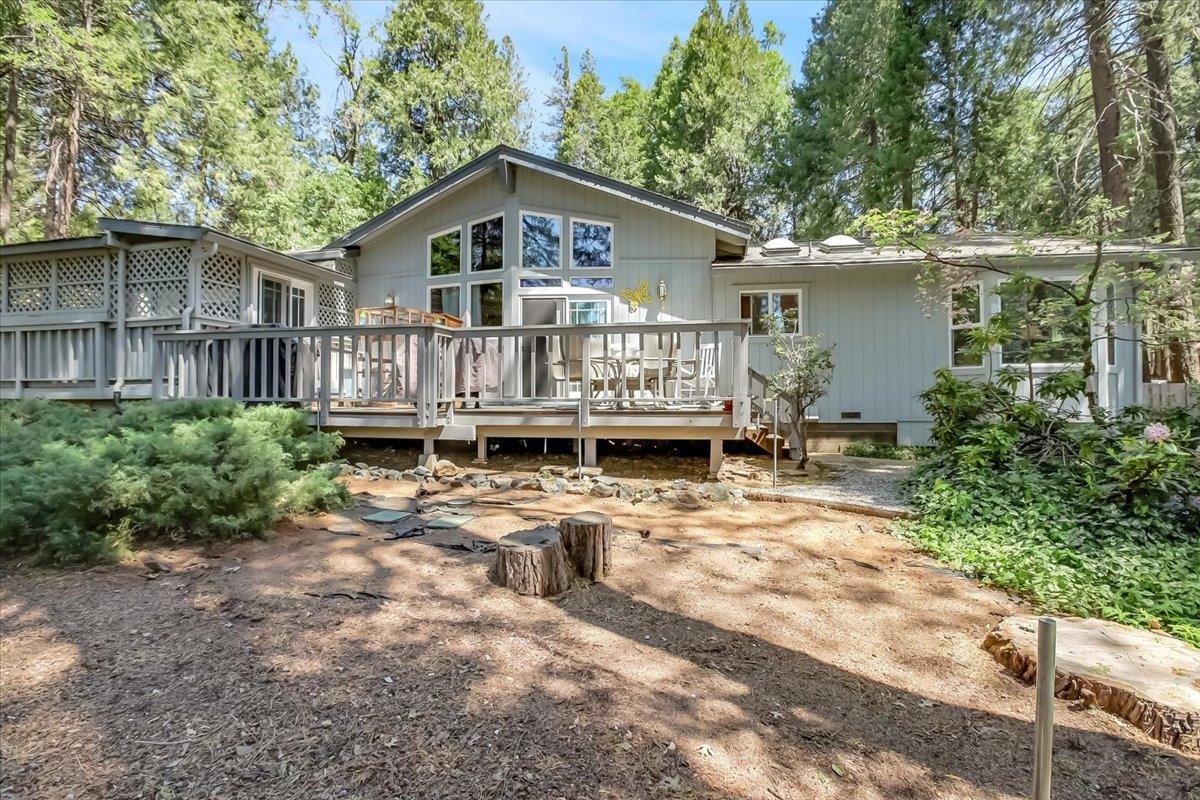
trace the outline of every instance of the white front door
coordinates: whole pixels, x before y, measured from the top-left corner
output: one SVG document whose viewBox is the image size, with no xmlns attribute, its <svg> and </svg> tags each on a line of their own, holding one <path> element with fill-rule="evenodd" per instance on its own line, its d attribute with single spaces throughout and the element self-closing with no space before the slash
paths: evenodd
<svg viewBox="0 0 1200 800">
<path fill-rule="evenodd" d="M 256 299 L 257 323 L 289 327 L 300 327 L 315 324 L 315 293 L 313 283 L 264 271 L 258 271 L 256 275 Z"/>
</svg>

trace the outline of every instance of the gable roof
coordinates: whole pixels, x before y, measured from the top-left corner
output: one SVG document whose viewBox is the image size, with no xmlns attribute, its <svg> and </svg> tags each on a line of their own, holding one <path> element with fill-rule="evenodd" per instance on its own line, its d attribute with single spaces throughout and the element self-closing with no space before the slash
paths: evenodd
<svg viewBox="0 0 1200 800">
<path fill-rule="evenodd" d="M 464 184 L 490 169 L 509 164 L 541 172 L 620 197 L 702 224 L 740 239 L 749 240 L 751 229 L 750 224 L 658 193 L 506 145 L 498 145 L 347 233 L 329 244 L 329 248 L 355 246 L 373 237 L 411 212 L 427 205 L 440 196 Z"/>
</svg>

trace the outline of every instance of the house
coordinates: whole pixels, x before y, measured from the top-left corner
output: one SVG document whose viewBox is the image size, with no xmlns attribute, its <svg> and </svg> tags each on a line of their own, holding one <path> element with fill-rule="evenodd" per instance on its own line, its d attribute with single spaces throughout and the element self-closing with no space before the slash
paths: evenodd
<svg viewBox="0 0 1200 800">
<path fill-rule="evenodd" d="M 832 440 L 864 435 L 905 443 L 926 441 L 930 423 L 916 397 L 942 365 L 970 376 L 1020 357 L 1016 351 L 997 349 L 982 363 L 965 363 L 952 344 L 999 309 L 990 284 L 971 296 L 978 307 L 956 317 L 925 311 L 914 299 L 919 254 L 834 236 L 820 243 L 752 242 L 750 225 L 680 201 L 503 145 L 486 153 L 319 250 L 283 254 L 208 228 L 102 219 L 99 236 L 0 247 L 0 395 L 74 398 L 223 396 L 308 404 L 316 424 L 335 426 L 354 436 L 420 437 L 431 451 L 439 438 L 476 440 L 483 456 L 489 436 L 541 436 L 580 439 L 588 461 L 598 438 L 708 439 L 717 465 L 723 443 L 769 425 L 764 383 L 773 360 L 761 316 L 793 310 L 799 331 L 820 334 L 837 349 L 832 386 L 815 411 L 817 437 Z M 962 257 L 998 259 L 1029 270 L 1067 277 L 1091 256 L 1076 243 L 1049 239 L 1031 255 L 1018 253 L 1011 240 L 996 236 L 956 241 Z M 1136 331 L 1097 347 L 1102 402 L 1115 409 L 1138 401 L 1142 386 Z M 1110 248 L 1114 258 L 1140 260 L 1152 251 L 1196 259 L 1199 249 L 1124 243 Z M 355 317 L 355 309 L 398 306 L 447 315 L 435 318 Z M 1037 374 L 1059 368 L 1038 364 Z"/>
</svg>

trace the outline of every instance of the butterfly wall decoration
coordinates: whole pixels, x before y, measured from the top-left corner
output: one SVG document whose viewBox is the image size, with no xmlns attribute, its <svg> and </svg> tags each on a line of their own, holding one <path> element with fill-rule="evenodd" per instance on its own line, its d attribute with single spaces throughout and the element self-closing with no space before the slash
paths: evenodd
<svg viewBox="0 0 1200 800">
<path fill-rule="evenodd" d="M 636 289 L 625 288 L 620 291 L 620 296 L 629 303 L 629 311 L 634 312 L 638 310 L 642 304 L 647 304 L 651 302 L 651 296 L 649 292 L 648 279 L 643 279 L 639 284 Z"/>
</svg>

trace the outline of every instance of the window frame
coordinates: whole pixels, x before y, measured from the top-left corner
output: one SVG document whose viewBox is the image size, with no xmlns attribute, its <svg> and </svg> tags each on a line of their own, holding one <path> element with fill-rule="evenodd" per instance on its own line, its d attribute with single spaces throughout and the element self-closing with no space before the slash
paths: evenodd
<svg viewBox="0 0 1200 800">
<path fill-rule="evenodd" d="M 568 295 L 566 298 L 566 317 L 568 325 L 583 324 L 592 324 L 607 325 L 613 321 L 613 313 L 612 300 L 611 296 L 587 295 Z M 572 306 L 578 303 L 599 304 L 603 306 L 605 319 L 598 323 L 580 323 L 572 322 Z"/>
<path fill-rule="evenodd" d="M 506 268 L 504 261 L 504 246 L 507 235 L 505 223 L 505 213 L 501 209 L 488 214 L 482 217 L 465 222 L 466 241 L 465 256 L 465 270 L 459 274 L 470 275 L 483 275 L 500 274 L 504 272 Z M 472 229 L 477 225 L 499 219 L 501 229 L 500 252 L 500 267 L 492 269 L 475 269 L 472 260 Z"/>
<path fill-rule="evenodd" d="M 571 216 L 570 221 L 570 232 L 568 242 L 568 271 L 594 274 L 603 270 L 615 270 L 617 261 L 617 246 L 615 232 L 616 225 L 614 221 Z M 574 255 L 575 223 L 604 226 L 609 229 L 610 237 L 610 246 L 609 259 L 610 263 L 606 266 L 579 266 L 575 264 Z"/>
<path fill-rule="evenodd" d="M 1056 370 L 1081 366 L 1082 361 L 1052 361 L 1012 362 L 1005 360 L 1003 344 L 998 349 L 999 367 L 1018 367 L 1037 371 Z M 1036 275 L 1039 281 L 1051 283 L 1064 283 L 1072 286 L 1080 276 L 1078 274 L 1056 273 L 1045 275 Z M 1003 297 L 997 289 L 1006 281 L 1000 280 L 993 288 L 996 298 L 997 313 L 1003 313 Z M 1090 341 L 1092 337 L 1090 330 L 1087 335 Z"/>
<path fill-rule="evenodd" d="M 523 274 L 527 271 L 532 273 L 541 272 L 562 272 L 564 268 L 564 251 L 563 246 L 564 242 L 563 229 L 566 218 L 563 214 L 539 211 L 531 209 L 523 209 L 519 211 L 518 220 L 519 235 L 518 242 L 518 268 Z M 527 267 L 524 262 L 525 245 L 524 240 L 524 220 L 526 216 L 532 216 L 558 220 L 559 225 L 558 244 L 558 265 L 553 267 Z"/>
<path fill-rule="evenodd" d="M 805 328 L 805 311 L 804 306 L 806 294 L 805 286 L 783 288 L 772 287 L 744 288 L 739 290 L 738 299 L 738 313 L 740 317 L 742 296 L 762 294 L 772 295 L 795 294 L 797 298 L 797 330 L 787 335 L 803 335 Z M 770 333 L 756 333 L 750 332 L 749 337 L 757 339 L 769 338 Z M 754 322 L 751 318 L 751 331 L 753 331 Z"/>
<path fill-rule="evenodd" d="M 427 285 L 426 290 L 426 310 L 432 313 L 451 313 L 446 311 L 438 312 L 434 312 L 432 308 L 432 293 L 436 290 L 442 290 L 452 288 L 457 289 L 459 293 L 459 305 L 458 312 L 451 315 L 461 319 L 462 317 L 462 304 L 463 284 L 457 280 L 452 282 L 432 283 Z"/>
<path fill-rule="evenodd" d="M 972 286 L 977 290 L 978 313 L 978 322 L 956 323 L 955 318 L 954 292 L 951 293 L 948 310 L 949 352 L 949 365 L 952 370 L 979 370 L 985 367 L 990 354 L 984 353 L 977 364 L 955 364 L 955 352 L 954 335 L 957 330 L 973 330 L 982 328 L 986 325 L 984 285 L 982 281 L 973 281 L 958 287 L 960 291 Z"/>
<path fill-rule="evenodd" d="M 426 277 L 430 279 L 446 279 L 456 276 L 462 276 L 464 268 L 463 228 L 461 224 L 443 229 L 426 235 Z M 432 269 L 432 240 L 451 233 L 459 232 L 459 248 L 458 271 L 454 273 L 442 274 L 433 274 Z"/>
<path fill-rule="evenodd" d="M 283 312 L 288 321 L 284 327 L 310 327 L 316 324 L 317 312 L 316 283 L 311 280 L 297 277 L 255 265 L 252 269 L 252 307 L 252 323 L 262 324 L 262 282 L 264 277 L 281 284 L 284 288 L 281 300 Z M 298 323 L 292 319 L 292 291 L 298 288 L 305 292 L 305 319 Z"/>
<path fill-rule="evenodd" d="M 506 285 L 508 281 L 498 274 L 495 278 L 486 278 L 469 281 L 465 285 L 468 312 L 472 309 L 474 287 L 489 284 L 498 284 L 501 288 L 501 323 L 497 326 L 485 326 L 471 314 L 470 327 L 503 327 L 506 307 L 508 301 Z M 461 294 L 460 296 L 460 311 L 461 309 Z M 499 274 L 500 271 L 491 271 Z M 459 317 L 464 318 L 460 313 Z"/>
</svg>

